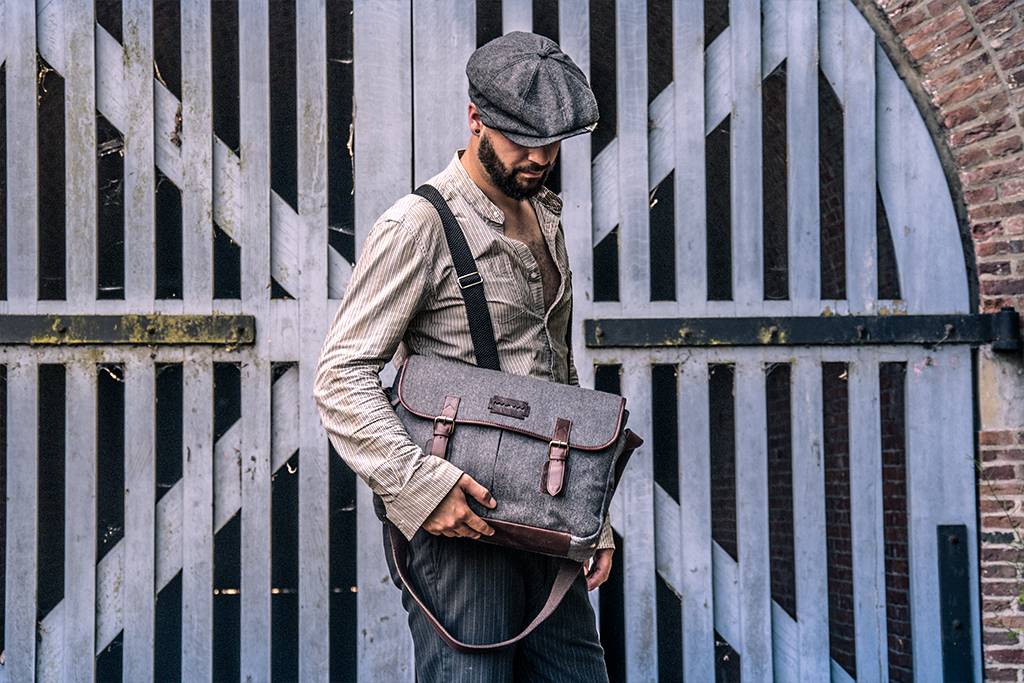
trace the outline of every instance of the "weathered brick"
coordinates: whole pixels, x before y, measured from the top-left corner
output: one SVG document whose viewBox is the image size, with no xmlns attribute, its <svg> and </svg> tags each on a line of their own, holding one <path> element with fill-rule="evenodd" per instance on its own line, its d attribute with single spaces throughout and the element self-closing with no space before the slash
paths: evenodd
<svg viewBox="0 0 1024 683">
<path fill-rule="evenodd" d="M 979 243 L 976 248 L 976 255 L 980 257 L 997 256 L 1008 254 L 1020 253 L 1024 253 L 1024 241 L 1014 240 L 990 240 L 990 241 Z"/>
<path fill-rule="evenodd" d="M 987 21 L 1003 10 L 1013 2 L 1013 0 L 990 0 L 990 1 L 980 5 L 972 12 L 976 21 L 981 22 Z"/>
<path fill-rule="evenodd" d="M 984 183 L 994 178 L 998 178 L 1007 176 L 1014 177 L 1019 176 L 1021 172 L 1021 164 L 1019 160 L 1011 160 L 994 162 L 977 169 L 966 171 L 961 170 L 961 181 L 965 188 L 972 188 Z"/>
<path fill-rule="evenodd" d="M 979 443 L 983 445 L 1012 445 L 1016 443 L 1017 432 L 1009 430 L 984 430 L 978 432 Z"/>
<path fill-rule="evenodd" d="M 1011 236 L 1024 234 L 1024 215 L 1014 216 L 1008 217 L 1002 221 L 1004 234 Z"/>
<path fill-rule="evenodd" d="M 954 128 L 963 124 L 977 119 L 980 114 L 979 109 L 972 105 L 966 105 L 947 114 L 943 120 L 944 125 L 948 128 Z"/>
<path fill-rule="evenodd" d="M 985 660 L 989 661 L 1005 663 L 1019 663 L 1024 664 L 1024 648 L 1014 647 L 1009 648 L 990 648 L 986 649 Z"/>
<path fill-rule="evenodd" d="M 989 219 L 1024 214 L 1024 201 L 1019 200 L 1017 201 L 1009 201 L 991 204 L 975 207 L 969 207 L 968 212 L 968 216 L 971 221 Z"/>
<path fill-rule="evenodd" d="M 997 187 L 998 191 L 998 196 L 1004 199 L 1011 199 L 1024 194 L 1024 177 L 1014 178 L 999 183 Z"/>
<path fill-rule="evenodd" d="M 977 189 L 968 191 L 964 193 L 964 198 L 967 203 L 973 205 L 989 202 L 993 201 L 999 197 L 999 193 L 995 186 L 990 185 Z"/>
<path fill-rule="evenodd" d="M 987 564 L 982 569 L 982 578 L 1003 578 L 1010 579 L 1017 578 L 1019 573 L 1014 565 L 1008 564 Z"/>
<path fill-rule="evenodd" d="M 949 137 L 950 144 L 956 146 L 971 144 L 981 140 L 988 139 L 998 134 L 1014 127 L 1015 123 L 1009 114 L 1006 114 L 993 121 L 987 121 L 970 127 L 965 130 L 951 133 Z"/>
<path fill-rule="evenodd" d="M 984 280 L 979 284 L 982 291 L 987 294 L 1024 294 L 1024 279 L 1014 278 L 1013 279 L 991 280 Z"/>
<path fill-rule="evenodd" d="M 996 58 L 1001 68 L 1005 70 L 1012 70 L 1013 68 L 1024 64 L 1024 49 L 1017 49 L 1001 55 Z"/>
<path fill-rule="evenodd" d="M 999 139 L 992 143 L 989 149 L 990 153 L 993 158 L 999 158 L 1019 151 L 1024 148 L 1024 141 L 1019 134 L 1015 132 Z"/>
</svg>

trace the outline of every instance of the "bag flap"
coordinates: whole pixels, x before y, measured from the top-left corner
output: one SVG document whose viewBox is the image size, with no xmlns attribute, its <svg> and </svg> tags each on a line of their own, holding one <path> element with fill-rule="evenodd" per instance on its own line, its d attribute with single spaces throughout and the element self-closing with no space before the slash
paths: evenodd
<svg viewBox="0 0 1024 683">
<path fill-rule="evenodd" d="M 611 393 L 548 381 L 540 378 L 512 374 L 433 356 L 413 354 L 406 358 L 396 378 L 398 400 L 408 412 L 429 420 L 440 413 L 447 394 L 461 398 L 455 422 L 459 424 L 475 424 L 506 429 L 547 441 L 552 440 L 557 417 L 571 420 L 569 443 L 571 448 L 596 451 L 605 449 L 615 442 L 624 426 L 625 398 Z"/>
</svg>

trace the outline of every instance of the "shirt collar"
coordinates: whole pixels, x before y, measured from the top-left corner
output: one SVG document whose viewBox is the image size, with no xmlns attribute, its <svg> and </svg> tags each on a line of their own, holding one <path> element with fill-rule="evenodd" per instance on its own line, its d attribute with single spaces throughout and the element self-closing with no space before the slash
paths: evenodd
<svg viewBox="0 0 1024 683">
<path fill-rule="evenodd" d="M 473 207 L 485 220 L 489 220 L 499 225 L 504 225 L 504 212 L 491 201 L 470 176 L 461 163 L 460 156 L 466 149 L 461 147 L 454 153 L 445 173 L 451 184 Z M 544 209 L 556 219 L 560 215 L 563 202 L 558 195 L 546 187 L 542 186 L 541 190 L 530 199 L 539 213 Z"/>
</svg>

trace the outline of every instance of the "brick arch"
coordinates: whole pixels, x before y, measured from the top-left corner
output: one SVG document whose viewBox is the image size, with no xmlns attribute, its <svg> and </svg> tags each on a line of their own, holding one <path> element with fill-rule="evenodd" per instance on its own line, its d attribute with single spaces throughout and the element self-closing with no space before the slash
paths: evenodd
<svg viewBox="0 0 1024 683">
<path fill-rule="evenodd" d="M 882 46 L 909 89 L 932 136 L 950 186 L 965 252 L 971 305 L 980 312 L 994 312 L 1007 305 L 1024 312 L 1024 3 L 1019 0 L 852 0 L 874 29 Z M 984 348 L 979 351 L 977 449 L 979 461 L 978 494 L 980 509 L 980 565 L 985 676 L 990 681 L 1024 681 L 1024 607 L 1017 602 L 1024 593 L 1024 484 L 1024 420 L 1010 407 L 1024 399 L 1024 365 L 1020 356 L 997 355 Z"/>
<path fill-rule="evenodd" d="M 1024 5 L 1014 0 L 853 0 L 877 33 L 880 43 L 910 91 L 932 135 L 950 185 L 965 247 L 972 304 L 982 311 L 997 311 L 1002 305 L 1020 308 L 1024 295 L 1024 275 L 1021 258 L 1024 245 L 1024 126 L 1021 113 L 1024 106 Z"/>
</svg>

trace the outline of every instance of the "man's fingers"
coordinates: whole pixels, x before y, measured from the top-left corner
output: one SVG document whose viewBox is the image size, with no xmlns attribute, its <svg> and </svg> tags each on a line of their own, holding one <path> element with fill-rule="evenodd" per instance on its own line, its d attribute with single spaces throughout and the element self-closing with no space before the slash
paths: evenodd
<svg viewBox="0 0 1024 683">
<path fill-rule="evenodd" d="M 610 574 L 612 553 L 599 551 L 593 560 L 593 563 L 587 575 L 587 589 L 592 590 L 605 582 Z"/>
<path fill-rule="evenodd" d="M 471 530 L 480 534 L 493 535 L 494 531 L 483 519 L 471 511 L 465 523 Z"/>
<path fill-rule="evenodd" d="M 493 497 L 487 489 L 466 473 L 462 476 L 466 479 L 462 484 L 463 490 L 467 492 L 483 505 L 490 508 L 495 508 L 496 502 Z"/>
</svg>

